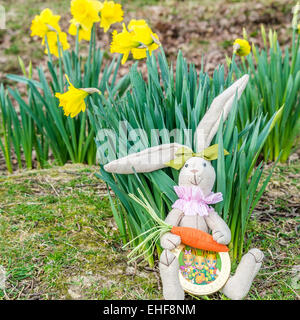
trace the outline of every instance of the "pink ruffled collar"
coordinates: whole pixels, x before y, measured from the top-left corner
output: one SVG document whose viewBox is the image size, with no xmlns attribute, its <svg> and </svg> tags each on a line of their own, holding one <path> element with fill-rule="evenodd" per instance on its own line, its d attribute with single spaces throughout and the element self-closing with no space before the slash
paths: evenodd
<svg viewBox="0 0 300 320">
<path fill-rule="evenodd" d="M 179 198 L 172 206 L 172 208 L 176 208 L 184 212 L 185 215 L 194 216 L 192 215 L 206 216 L 214 209 L 211 207 L 207 204 L 214 204 L 219 202 L 223 200 L 222 192 L 214 193 L 212 192 L 206 196 L 205 196 L 200 188 L 196 186 L 175 186 L 174 189 L 176 193 Z"/>
</svg>

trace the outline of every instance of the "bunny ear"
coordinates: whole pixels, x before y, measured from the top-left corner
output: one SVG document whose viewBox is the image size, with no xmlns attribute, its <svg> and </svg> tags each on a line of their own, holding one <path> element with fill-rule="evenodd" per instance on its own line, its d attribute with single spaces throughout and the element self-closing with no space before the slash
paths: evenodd
<svg viewBox="0 0 300 320">
<path fill-rule="evenodd" d="M 175 158 L 175 154 L 178 149 L 185 146 L 175 143 L 171 144 L 165 144 L 149 148 L 137 153 L 131 154 L 122 158 L 113 161 L 105 165 L 104 168 L 107 172 L 122 174 L 130 174 L 134 173 L 134 169 L 138 173 L 143 173 L 150 172 L 161 169 L 166 167 L 165 163 L 170 161 Z"/>
<path fill-rule="evenodd" d="M 196 140 L 196 151 L 199 152 L 208 147 L 217 132 L 221 117 L 223 112 L 223 120 L 226 119 L 230 111 L 234 101 L 237 92 L 237 98 L 239 99 L 246 86 L 248 82 L 249 76 L 245 75 L 234 83 L 222 93 L 214 99 L 210 107 L 200 122 L 196 130 L 195 138 Z"/>
</svg>

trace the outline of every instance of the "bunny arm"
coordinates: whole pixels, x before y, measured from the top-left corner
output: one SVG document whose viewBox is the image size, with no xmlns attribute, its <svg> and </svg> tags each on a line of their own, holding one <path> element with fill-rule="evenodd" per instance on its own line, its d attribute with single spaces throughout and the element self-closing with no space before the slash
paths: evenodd
<svg viewBox="0 0 300 320">
<path fill-rule="evenodd" d="M 165 249 L 171 250 L 175 248 L 181 243 L 181 239 L 180 236 L 175 235 L 170 232 L 167 232 L 161 236 L 160 241 L 162 248 Z M 181 210 L 175 208 L 170 211 L 165 220 L 166 223 L 173 226 L 178 226 L 184 214 Z"/>
<path fill-rule="evenodd" d="M 221 244 L 228 245 L 231 239 L 231 232 L 229 228 L 223 219 L 219 216 L 217 212 L 213 211 L 211 212 L 210 212 L 208 216 L 205 216 L 205 220 L 208 226 L 212 231 L 212 235 L 214 240 Z"/>
</svg>

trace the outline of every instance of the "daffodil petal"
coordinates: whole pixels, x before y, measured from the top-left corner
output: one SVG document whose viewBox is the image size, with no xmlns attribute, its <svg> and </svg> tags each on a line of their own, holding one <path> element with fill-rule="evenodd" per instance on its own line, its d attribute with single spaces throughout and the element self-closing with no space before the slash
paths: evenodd
<svg viewBox="0 0 300 320">
<path fill-rule="evenodd" d="M 59 107 L 62 107 L 66 116 L 71 116 L 72 118 L 79 114 L 81 112 L 85 112 L 86 108 L 85 98 L 90 94 L 94 93 L 95 92 L 100 92 L 99 90 L 95 88 L 79 89 L 74 87 L 70 81 L 68 75 L 66 74 L 65 76 L 69 84 L 69 88 L 67 92 L 63 93 L 55 93 L 55 98 L 56 96 L 59 100 Z"/>
</svg>

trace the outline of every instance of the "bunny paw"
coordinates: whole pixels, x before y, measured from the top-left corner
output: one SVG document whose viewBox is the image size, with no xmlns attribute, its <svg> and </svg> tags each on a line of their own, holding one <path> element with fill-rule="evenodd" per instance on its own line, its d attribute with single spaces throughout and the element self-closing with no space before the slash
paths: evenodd
<svg viewBox="0 0 300 320">
<path fill-rule="evenodd" d="M 254 256 L 256 263 L 261 263 L 264 258 L 264 255 L 262 251 L 256 248 L 252 248 L 248 253 L 252 254 Z"/>
<path fill-rule="evenodd" d="M 212 235 L 214 240 L 219 243 L 222 244 L 227 245 L 230 241 L 231 240 L 230 233 L 228 236 L 224 231 L 224 233 L 221 231 L 218 230 L 214 231 Z"/>
<path fill-rule="evenodd" d="M 160 240 L 161 246 L 165 249 L 172 250 L 178 246 L 181 242 L 181 238 L 178 236 L 174 234 L 170 233 L 167 233 L 163 235 Z"/>
</svg>

